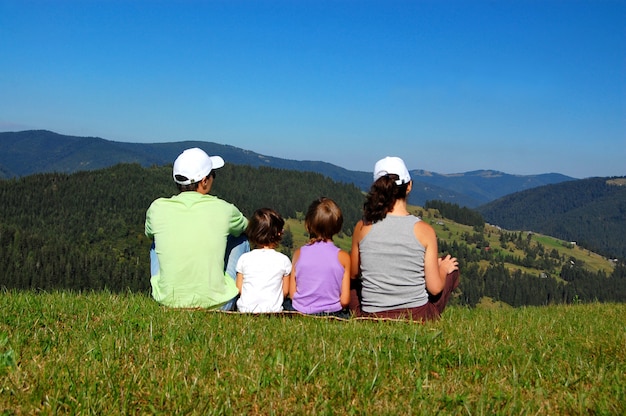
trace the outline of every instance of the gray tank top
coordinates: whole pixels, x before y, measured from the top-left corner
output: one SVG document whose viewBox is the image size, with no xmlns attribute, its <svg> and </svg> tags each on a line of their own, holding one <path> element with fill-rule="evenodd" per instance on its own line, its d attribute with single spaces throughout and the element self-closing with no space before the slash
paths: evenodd
<svg viewBox="0 0 626 416">
<path fill-rule="evenodd" d="M 370 232 L 361 241 L 359 246 L 362 282 L 362 309 L 366 312 L 372 313 L 387 310 L 419 307 L 427 303 L 428 295 L 426 291 L 424 273 L 424 260 L 425 248 L 415 236 L 413 229 L 415 223 L 422 220 L 412 215 L 406 216 L 387 215 L 385 219 L 372 225 Z"/>
</svg>

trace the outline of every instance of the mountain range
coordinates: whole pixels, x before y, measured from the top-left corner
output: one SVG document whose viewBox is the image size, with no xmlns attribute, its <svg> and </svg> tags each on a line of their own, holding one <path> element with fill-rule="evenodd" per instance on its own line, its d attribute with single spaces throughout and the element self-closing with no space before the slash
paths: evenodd
<svg viewBox="0 0 626 416">
<path fill-rule="evenodd" d="M 414 182 L 413 190 L 409 197 L 409 203 L 421 206 L 427 201 L 438 200 L 477 210 L 487 222 L 509 230 L 524 230 L 537 232 L 568 241 L 575 241 L 580 245 L 610 257 L 626 258 L 626 241 L 623 237 L 626 233 L 626 178 L 598 178 L 576 179 L 556 173 L 521 176 L 490 170 L 483 170 L 454 174 L 441 174 L 415 169 L 410 171 Z M 190 141 L 145 144 L 117 142 L 94 137 L 67 136 L 44 130 L 0 133 L 0 178 L 14 178 L 49 172 L 69 173 L 98 170 L 123 163 L 134 163 L 144 167 L 169 165 L 187 147 L 200 147 L 210 154 L 222 156 L 232 166 L 264 167 L 289 171 L 295 180 L 296 173 L 312 172 L 321 174 L 339 183 L 354 185 L 362 191 L 367 191 L 373 179 L 370 172 L 351 171 L 322 161 L 302 161 L 283 159 L 263 155 L 232 146 L 210 142 Z"/>
<path fill-rule="evenodd" d="M 137 163 L 143 166 L 162 165 L 170 164 L 186 148 L 199 147 L 212 155 L 220 155 L 229 163 L 256 167 L 263 166 L 281 169 L 321 173 L 338 182 L 355 184 L 362 191 L 367 191 L 372 181 L 372 172 L 351 171 L 323 161 L 307 161 L 283 159 L 265 155 L 228 145 L 202 141 L 183 141 L 163 143 L 134 143 L 118 142 L 96 137 L 81 137 L 64 135 L 45 130 L 30 130 L 17 132 L 0 132 L 0 178 L 20 177 L 37 173 L 54 172 L 71 173 L 79 171 L 100 169 L 120 163 Z M 472 208 L 488 203 L 506 195 L 540 186 L 574 180 L 575 179 L 555 172 L 535 175 L 514 175 L 492 170 L 481 170 L 452 174 L 441 174 L 418 169 L 410 170 L 414 185 L 409 200 L 411 204 L 422 205 L 429 200 L 440 200 Z"/>
</svg>

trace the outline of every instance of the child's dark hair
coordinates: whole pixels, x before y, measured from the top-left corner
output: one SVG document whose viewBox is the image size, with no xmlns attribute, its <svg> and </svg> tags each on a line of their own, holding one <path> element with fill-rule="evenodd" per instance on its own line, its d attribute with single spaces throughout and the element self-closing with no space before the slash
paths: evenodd
<svg viewBox="0 0 626 416">
<path fill-rule="evenodd" d="M 278 246 L 282 238 L 283 229 L 285 222 L 279 213 L 269 208 L 262 208 L 256 210 L 250 220 L 246 229 L 246 234 L 251 244 L 256 247 L 270 246 L 274 248 Z"/>
<path fill-rule="evenodd" d="M 373 183 L 367 196 L 364 206 L 364 215 L 363 219 L 366 224 L 373 224 L 385 218 L 387 214 L 394 206 L 397 199 L 406 199 L 408 187 L 408 183 L 398 185 L 394 182 L 399 179 L 399 175 L 391 174 L 381 177 Z"/>
<path fill-rule="evenodd" d="M 331 198 L 322 197 L 310 203 L 305 219 L 305 225 L 306 229 L 309 234 L 311 242 L 331 240 L 333 236 L 341 231 L 343 224 L 343 216 L 340 208 Z"/>
</svg>

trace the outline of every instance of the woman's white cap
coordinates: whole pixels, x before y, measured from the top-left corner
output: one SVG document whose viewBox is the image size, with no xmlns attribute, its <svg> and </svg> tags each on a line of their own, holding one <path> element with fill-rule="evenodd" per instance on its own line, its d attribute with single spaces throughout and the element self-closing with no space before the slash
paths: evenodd
<svg viewBox="0 0 626 416">
<path fill-rule="evenodd" d="M 380 160 L 375 164 L 373 178 L 374 176 L 374 182 L 385 175 L 394 174 L 399 176 L 399 179 L 395 181 L 396 185 L 402 185 L 407 183 L 411 181 L 410 175 L 403 160 L 398 157 L 389 157 L 389 156 Z"/>
<path fill-rule="evenodd" d="M 210 156 L 200 148 L 191 148 L 186 150 L 178 156 L 173 165 L 173 177 L 175 182 L 181 185 L 187 185 L 201 181 L 204 177 L 208 176 L 211 170 L 224 166 L 224 160 L 219 156 Z M 183 176 L 186 180 L 179 180 L 176 176 Z"/>
</svg>

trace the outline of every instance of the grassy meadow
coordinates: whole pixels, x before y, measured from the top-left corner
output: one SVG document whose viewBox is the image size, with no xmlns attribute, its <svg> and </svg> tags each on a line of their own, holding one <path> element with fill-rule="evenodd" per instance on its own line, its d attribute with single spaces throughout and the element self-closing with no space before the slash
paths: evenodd
<svg viewBox="0 0 626 416">
<path fill-rule="evenodd" d="M 481 307 L 473 309 L 457 307 L 448 308 L 440 321 L 423 324 L 407 322 L 355 320 L 345 321 L 289 315 L 259 316 L 163 308 L 144 294 L 78 293 L 58 292 L 44 293 L 7 291 L 0 293 L 0 415 L 41 414 L 359 414 L 589 414 L 624 414 L 626 410 L 626 304 L 585 304 L 519 308 Z"/>
</svg>

